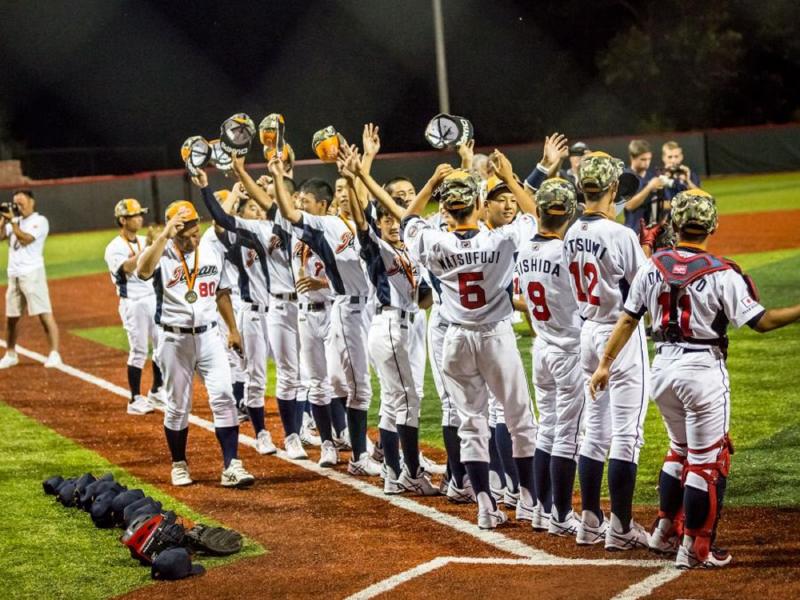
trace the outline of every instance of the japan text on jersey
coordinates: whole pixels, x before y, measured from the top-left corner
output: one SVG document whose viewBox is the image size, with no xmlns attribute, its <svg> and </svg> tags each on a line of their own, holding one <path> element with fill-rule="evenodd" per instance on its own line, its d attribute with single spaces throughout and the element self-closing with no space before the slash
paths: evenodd
<svg viewBox="0 0 800 600">
<path fill-rule="evenodd" d="M 381 238 L 370 226 L 366 231 L 359 231 L 358 235 L 361 248 L 361 255 L 365 262 L 370 281 L 375 288 L 376 297 L 379 306 L 389 306 L 409 312 L 418 312 L 417 298 L 419 282 L 419 270 L 404 247 L 396 248 Z"/>
<path fill-rule="evenodd" d="M 578 352 L 580 345 L 580 333 L 581 323 L 576 302 L 570 284 L 570 274 L 563 257 L 563 243 L 560 239 L 537 234 L 532 240 L 525 242 L 520 246 L 516 269 L 519 279 L 520 291 L 525 298 L 532 324 L 536 334 L 536 343 L 542 342 L 568 352 Z"/>
<path fill-rule="evenodd" d="M 563 248 L 563 257 L 570 275 L 570 283 L 582 318 L 601 323 L 615 323 L 621 311 L 637 269 L 646 260 L 636 235 L 633 231 L 599 214 L 585 214 L 566 232 Z"/>
<path fill-rule="evenodd" d="M 408 245 L 411 257 L 422 264 L 440 281 L 442 292 L 442 304 L 447 315 L 455 323 L 470 325 L 483 325 L 501 321 L 512 316 L 513 275 L 517 249 L 521 241 L 532 238 L 536 230 L 535 220 L 528 215 L 522 215 L 511 224 L 492 230 L 469 229 L 465 231 L 441 232 L 419 217 L 409 217 L 403 224 L 403 238 Z"/>
</svg>

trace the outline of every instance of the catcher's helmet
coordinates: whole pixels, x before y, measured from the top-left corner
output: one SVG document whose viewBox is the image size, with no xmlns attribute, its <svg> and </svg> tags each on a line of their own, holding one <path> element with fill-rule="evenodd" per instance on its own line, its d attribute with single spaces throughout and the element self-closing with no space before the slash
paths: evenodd
<svg viewBox="0 0 800 600">
<path fill-rule="evenodd" d="M 676 231 L 684 231 L 697 234 L 710 234 L 716 230 L 718 223 L 718 217 L 715 197 L 700 189 L 682 191 L 672 199 L 671 217 L 673 225 Z"/>
</svg>

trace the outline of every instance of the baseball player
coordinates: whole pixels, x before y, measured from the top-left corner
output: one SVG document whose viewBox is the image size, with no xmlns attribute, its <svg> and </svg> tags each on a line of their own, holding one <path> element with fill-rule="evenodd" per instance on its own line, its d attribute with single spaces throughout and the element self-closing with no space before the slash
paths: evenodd
<svg viewBox="0 0 800 600">
<path fill-rule="evenodd" d="M 605 543 L 606 550 L 623 550 L 647 547 L 647 534 L 641 526 L 633 522 L 631 512 L 640 449 L 643 444 L 643 424 L 646 415 L 649 373 L 643 324 L 620 354 L 612 372 L 608 389 L 588 404 L 585 419 L 585 435 L 582 441 L 578 466 L 583 512 L 576 536 L 577 543 L 582 545 Z M 586 200 L 585 212 L 566 233 L 563 250 L 564 260 L 570 275 L 570 283 L 583 323 L 581 331 L 581 362 L 586 384 L 602 358 L 605 345 L 620 314 L 636 270 L 646 259 L 635 233 L 615 221 L 616 211 L 615 203 L 623 162 L 602 152 L 591 152 L 582 157 L 579 167 L 580 184 Z M 609 457 L 608 480 L 611 502 L 611 523 L 605 520 L 600 505 L 600 493 L 605 461 Z"/>
<path fill-rule="evenodd" d="M 246 288 L 241 285 L 243 298 L 249 305 L 241 314 L 241 323 L 248 378 L 246 390 L 246 402 L 257 440 L 257 451 L 262 454 L 271 454 L 276 451 L 270 435 L 264 424 L 264 397 L 267 377 L 266 366 L 273 336 L 269 335 L 270 327 L 267 315 L 272 308 L 272 298 L 269 291 L 272 287 L 272 273 L 268 268 L 270 246 L 274 236 L 274 222 L 267 220 L 257 201 L 249 197 L 240 198 L 238 215 L 228 215 L 216 201 L 210 191 L 206 174 L 200 171 L 194 182 L 201 188 L 203 199 L 216 224 L 235 235 L 242 252 L 242 265 L 247 284 Z M 285 436 L 284 446 L 288 456 L 295 460 L 308 458 L 299 437 L 299 423 L 302 413 L 298 414 L 296 399 L 288 400 L 278 395 L 278 405 Z M 277 352 L 276 356 L 280 355 L 287 359 L 284 363 L 276 359 L 279 371 L 277 393 L 282 394 L 288 387 L 280 387 L 280 369 L 284 366 L 284 377 L 291 377 L 293 364 L 290 357 Z M 262 195 L 263 190 L 256 186 Z"/>
<path fill-rule="evenodd" d="M 388 209 L 378 204 L 374 221 L 375 228 L 368 223 L 361 201 L 357 198 L 355 185 L 358 157 L 354 150 L 339 162 L 340 172 L 348 179 L 350 211 L 356 224 L 361 256 L 375 290 L 376 308 L 370 327 L 368 339 L 369 352 L 381 383 L 381 401 L 379 431 L 386 472 L 384 479 L 384 494 L 394 494 L 407 491 L 426 496 L 437 495 L 439 490 L 431 482 L 429 476 L 419 464 L 419 423 L 420 399 L 414 377 L 410 355 L 412 351 L 410 330 L 418 314 L 419 272 L 400 238 L 397 204 Z M 400 446 L 403 452 L 403 464 L 401 469 Z"/>
<path fill-rule="evenodd" d="M 367 333 L 364 315 L 370 287 L 361 266 L 354 225 L 349 221 L 346 204 L 339 206 L 339 216 L 318 215 L 296 209 L 283 182 L 284 175 L 280 160 L 274 159 L 268 164 L 275 184 L 276 198 L 280 215 L 294 225 L 296 237 L 308 245 L 323 261 L 329 282 L 336 295 L 332 308 L 330 338 L 331 356 L 339 358 L 337 367 L 328 369 L 335 398 L 347 397 L 347 418 L 352 454 L 347 471 L 354 475 L 380 476 L 380 466 L 370 459 L 367 449 L 367 415 L 372 393 L 368 367 L 366 343 Z M 300 188 L 301 200 L 306 195 L 311 195 L 315 201 L 326 201 L 333 196 L 330 186 L 321 180 L 313 179 L 305 182 Z M 250 195 L 259 194 L 252 179 L 245 171 L 243 160 L 237 158 L 234 163 L 237 174 Z"/>
<path fill-rule="evenodd" d="M 230 283 L 223 278 L 225 257 L 215 246 L 200 241 L 199 217 L 193 205 L 186 201 L 176 201 L 166 209 L 166 227 L 140 255 L 136 273 L 141 280 L 153 278 L 156 295 L 155 319 L 161 330 L 156 360 L 165 367 L 163 374 L 167 400 L 164 421 L 164 429 L 172 459 L 171 481 L 176 487 L 192 484 L 187 461 L 186 448 L 195 370 L 202 376 L 207 389 L 217 437 L 223 454 L 222 487 L 248 487 L 254 483 L 254 477 L 246 471 L 238 455 L 238 418 L 224 346 L 216 331 L 218 313 L 225 321 L 229 331 L 229 344 L 240 349 L 242 344 L 235 320 L 229 294 Z"/>
<path fill-rule="evenodd" d="M 127 373 L 131 395 L 127 407 L 128 414 L 141 415 L 152 412 L 154 405 L 164 405 L 161 370 L 156 362 L 152 360 L 153 383 L 148 397 L 141 396 L 141 381 L 142 371 L 148 355 L 148 346 L 151 342 L 155 352 L 158 338 L 154 317 L 156 310 L 156 300 L 153 286 L 137 277 L 135 273 L 138 258 L 147 245 L 147 237 L 136 234 L 143 227 L 143 216 L 148 211 L 135 199 L 122 199 L 115 205 L 114 216 L 120 229 L 118 234 L 106 247 L 104 257 L 119 298 L 119 312 L 128 340 L 129 350 Z"/>
<path fill-rule="evenodd" d="M 478 527 L 491 530 L 508 519 L 492 497 L 489 481 L 489 464 L 488 397 L 490 390 L 503 406 L 512 439 L 514 456 L 520 480 L 520 500 L 517 507 L 518 518 L 534 507 L 533 468 L 536 428 L 524 371 L 510 320 L 513 312 L 510 295 L 516 252 L 520 242 L 533 236 L 536 222 L 527 213 L 511 224 L 494 230 L 479 230 L 478 223 L 480 208 L 478 179 L 463 170 L 454 170 L 448 165 L 440 165 L 431 179 L 406 210 L 403 222 L 403 236 L 412 258 L 427 268 L 441 282 L 443 306 L 451 322 L 445 335 L 442 360 L 443 374 L 460 414 L 461 455 L 477 499 L 478 509 Z M 532 213 L 535 208 L 533 201 L 515 180 L 510 162 L 496 150 L 491 157 L 498 175 L 511 189 L 524 212 Z M 455 220 L 456 226 L 452 232 L 441 232 L 418 216 L 435 189 L 434 195 Z"/>
<path fill-rule="evenodd" d="M 708 238 L 717 228 L 717 211 L 714 198 L 701 189 L 683 191 L 673 199 L 671 219 L 679 240 L 676 249 L 659 251 L 639 269 L 633 281 L 630 293 L 590 384 L 592 395 L 609 386 L 609 375 L 616 367 L 616 359 L 629 338 L 634 334 L 645 311 L 651 316 L 656 352 L 652 367 L 653 397 L 659 408 L 671 442 L 659 478 L 660 508 L 656 525 L 650 540 L 651 550 L 676 555 L 676 566 L 683 568 L 721 567 L 731 562 L 731 554 L 714 546 L 733 449 L 729 437 L 730 407 L 730 384 L 726 366 L 728 340 L 725 332 L 729 323 L 737 328 L 747 325 L 759 332 L 767 332 L 800 320 L 800 305 L 787 308 L 766 310 L 759 302 L 754 283 L 732 262 L 706 252 Z M 681 508 L 686 522 L 681 527 Z"/>
<path fill-rule="evenodd" d="M 569 280 L 570 274 L 563 256 L 563 238 L 577 208 L 576 190 L 569 181 L 553 177 L 542 183 L 536 193 L 538 233 L 521 245 L 516 269 L 533 328 L 536 335 L 533 347 L 533 380 L 539 417 L 539 425 L 534 464 L 538 516 L 551 534 L 561 536 L 576 536 L 579 523 L 572 510 L 572 498 L 580 436 L 581 417 L 584 407 L 584 379 L 580 363 L 580 339 L 581 323 Z"/>
</svg>

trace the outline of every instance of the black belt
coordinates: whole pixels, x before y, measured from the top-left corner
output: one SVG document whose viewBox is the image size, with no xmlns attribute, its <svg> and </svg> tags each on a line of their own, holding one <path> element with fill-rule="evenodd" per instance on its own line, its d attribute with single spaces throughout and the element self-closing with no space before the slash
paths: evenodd
<svg viewBox="0 0 800 600">
<path fill-rule="evenodd" d="M 405 319 L 408 317 L 409 321 L 413 323 L 415 318 L 416 313 L 411 312 L 399 309 L 389 306 L 384 305 L 376 307 L 376 314 L 380 314 L 385 311 L 398 313 L 401 319 Z"/>
<path fill-rule="evenodd" d="M 200 334 L 205 332 L 217 326 L 217 322 L 213 322 L 210 324 L 192 328 L 193 327 L 175 327 L 167 325 L 162 324 L 160 325 L 163 330 L 167 332 L 173 333 L 190 334 Z"/>
<path fill-rule="evenodd" d="M 367 298 L 363 296 L 350 296 L 348 302 L 351 304 L 359 304 L 364 303 L 364 305 L 367 301 Z"/>
<path fill-rule="evenodd" d="M 250 311 L 259 312 L 268 312 L 268 306 L 265 306 L 251 303 L 250 306 Z"/>
<path fill-rule="evenodd" d="M 304 303 L 299 304 L 299 309 L 310 312 L 317 312 L 325 310 L 329 306 L 329 302 L 317 302 L 315 303 L 308 303 L 302 304 Z"/>
<path fill-rule="evenodd" d="M 287 293 L 271 294 L 274 298 L 282 300 L 295 301 L 298 299 L 297 293 Z"/>
<path fill-rule="evenodd" d="M 706 353 L 711 352 L 711 348 L 681 348 L 682 354 L 697 353 Z M 656 351 L 657 354 L 660 354 L 664 346 L 660 346 Z"/>
</svg>

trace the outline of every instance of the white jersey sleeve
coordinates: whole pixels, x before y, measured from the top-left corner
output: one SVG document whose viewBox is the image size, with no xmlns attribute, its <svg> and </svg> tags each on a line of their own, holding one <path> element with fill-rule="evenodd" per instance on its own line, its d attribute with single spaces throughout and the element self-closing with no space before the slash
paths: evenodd
<svg viewBox="0 0 800 600">
<path fill-rule="evenodd" d="M 736 329 L 752 322 L 763 315 L 766 310 L 752 295 L 742 276 L 732 269 L 719 273 L 719 280 L 722 296 L 722 304 L 727 317 Z"/>
</svg>

